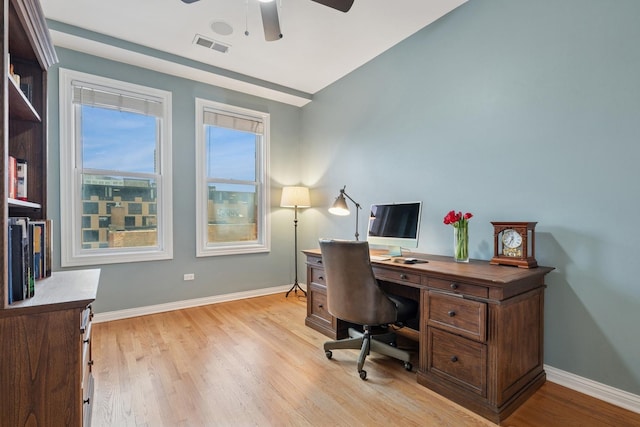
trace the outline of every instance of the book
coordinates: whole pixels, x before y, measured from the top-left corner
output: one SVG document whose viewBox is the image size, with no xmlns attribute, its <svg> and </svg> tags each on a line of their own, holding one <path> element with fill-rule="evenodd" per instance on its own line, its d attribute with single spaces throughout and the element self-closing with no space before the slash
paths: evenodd
<svg viewBox="0 0 640 427">
<path fill-rule="evenodd" d="M 16 163 L 17 165 L 16 169 L 17 181 L 17 191 L 16 198 L 22 200 L 27 200 L 27 164 L 26 160 L 22 159 L 17 159 Z"/>
<path fill-rule="evenodd" d="M 53 239 L 52 241 L 53 225 L 52 220 L 46 218 L 45 222 L 44 239 L 44 277 L 50 277 L 52 272 L 51 268 L 52 262 L 52 255 Z"/>
<path fill-rule="evenodd" d="M 33 227 L 33 236 L 32 245 L 34 276 L 36 281 L 45 277 L 47 277 L 46 272 L 47 264 L 50 262 L 47 258 L 46 249 L 47 221 L 30 221 L 30 226 Z"/>
<path fill-rule="evenodd" d="M 34 271 L 35 273 L 34 256 L 34 251 L 33 247 L 35 228 L 33 224 L 29 221 L 27 221 L 27 229 L 28 243 L 27 250 L 28 252 L 25 258 L 25 262 L 27 266 L 27 298 L 34 296 L 35 292 L 35 278 Z"/>
<path fill-rule="evenodd" d="M 11 225 L 9 223 L 7 226 L 7 262 L 8 283 L 7 290 L 7 300 L 8 304 L 12 304 L 13 300 L 13 285 L 12 287 L 13 279 L 13 273 L 12 275 L 13 267 L 13 257 L 12 255 L 13 241 Z"/>
<path fill-rule="evenodd" d="M 9 230 L 11 237 L 11 260 L 12 258 L 11 271 L 12 280 L 11 282 L 12 302 L 20 301 L 26 298 L 28 294 L 30 269 L 28 221 L 28 218 L 12 217 L 9 220 Z"/>
<path fill-rule="evenodd" d="M 9 155 L 8 168 L 8 172 L 7 176 L 8 182 L 8 192 L 9 198 L 15 199 L 17 196 L 17 161 L 15 157 Z"/>
</svg>

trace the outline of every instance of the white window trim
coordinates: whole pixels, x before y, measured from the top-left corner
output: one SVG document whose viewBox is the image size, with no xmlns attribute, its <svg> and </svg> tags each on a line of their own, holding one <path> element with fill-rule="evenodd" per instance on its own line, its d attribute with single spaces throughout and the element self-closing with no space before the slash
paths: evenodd
<svg viewBox="0 0 640 427">
<path fill-rule="evenodd" d="M 270 217 L 269 212 L 270 206 L 269 175 L 270 115 L 265 113 L 203 99 L 196 98 L 196 115 L 195 119 L 196 133 L 195 155 L 196 171 L 196 257 L 270 252 Z M 208 246 L 208 217 L 207 213 L 208 191 L 206 171 L 206 158 L 203 154 L 205 150 L 204 113 L 205 108 L 219 110 L 223 112 L 256 118 L 262 121 L 264 128 L 260 157 L 261 162 L 258 166 L 258 174 L 257 181 L 261 183 L 258 218 L 259 223 L 258 230 L 258 243 L 239 242 L 235 244 Z"/>
<path fill-rule="evenodd" d="M 151 88 L 71 70 L 60 68 L 59 73 L 60 152 L 60 186 L 61 266 L 65 267 L 161 260 L 173 259 L 173 237 L 172 166 L 171 138 L 172 134 L 171 114 L 172 98 L 171 92 Z M 77 183 L 79 175 L 75 169 L 75 161 L 77 154 L 77 149 L 74 130 L 76 125 L 72 97 L 72 83 L 75 79 L 107 87 L 153 96 L 163 100 L 163 116 L 161 132 L 161 153 L 159 163 L 162 194 L 158 196 L 157 210 L 158 224 L 158 247 L 150 248 L 123 248 L 119 250 L 109 249 L 108 252 L 97 249 L 83 250 L 81 246 L 79 226 L 82 214 L 81 187 Z"/>
</svg>

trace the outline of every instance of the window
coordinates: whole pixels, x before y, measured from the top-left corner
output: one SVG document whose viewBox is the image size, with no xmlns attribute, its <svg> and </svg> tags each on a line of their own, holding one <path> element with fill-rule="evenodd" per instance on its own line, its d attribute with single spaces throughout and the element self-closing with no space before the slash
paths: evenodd
<svg viewBox="0 0 640 427">
<path fill-rule="evenodd" d="M 172 258 L 171 101 L 171 93 L 163 91 L 64 69 L 60 69 L 60 145 L 61 191 L 61 265 L 72 266 L 168 259 Z"/>
<path fill-rule="evenodd" d="M 269 114 L 248 110 L 196 98 L 196 205 L 197 256 L 222 255 L 244 253 L 267 252 L 270 248 L 268 215 L 269 197 L 267 189 L 269 133 Z"/>
</svg>

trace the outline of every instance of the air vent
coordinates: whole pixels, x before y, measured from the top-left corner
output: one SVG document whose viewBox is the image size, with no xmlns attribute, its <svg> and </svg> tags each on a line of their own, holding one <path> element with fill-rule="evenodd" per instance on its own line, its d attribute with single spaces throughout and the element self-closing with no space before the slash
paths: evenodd
<svg viewBox="0 0 640 427">
<path fill-rule="evenodd" d="M 229 45 L 210 39 L 196 33 L 193 43 L 200 46 L 223 53 L 227 53 L 230 47 Z"/>
</svg>

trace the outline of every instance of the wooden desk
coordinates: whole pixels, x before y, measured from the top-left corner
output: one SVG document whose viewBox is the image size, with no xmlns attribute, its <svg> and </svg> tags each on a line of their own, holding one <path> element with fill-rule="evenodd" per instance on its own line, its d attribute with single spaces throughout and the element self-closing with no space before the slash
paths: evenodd
<svg viewBox="0 0 640 427">
<path fill-rule="evenodd" d="M 419 336 L 419 366 L 416 379 L 419 383 L 499 424 L 537 390 L 546 380 L 543 364 L 544 278 L 554 268 L 540 267 L 532 269 L 491 265 L 486 261 L 473 260 L 469 263 L 457 263 L 448 257 L 412 253 L 405 256 L 429 261 L 425 263 L 404 264 L 395 260 L 372 262 L 374 273 L 383 286 L 393 288 L 398 293 L 415 298 L 420 301 Z M 305 324 L 334 339 L 346 337 L 348 324 L 331 316 L 327 309 L 326 287 L 320 249 L 303 251 L 307 258 L 307 314 Z"/>
</svg>

